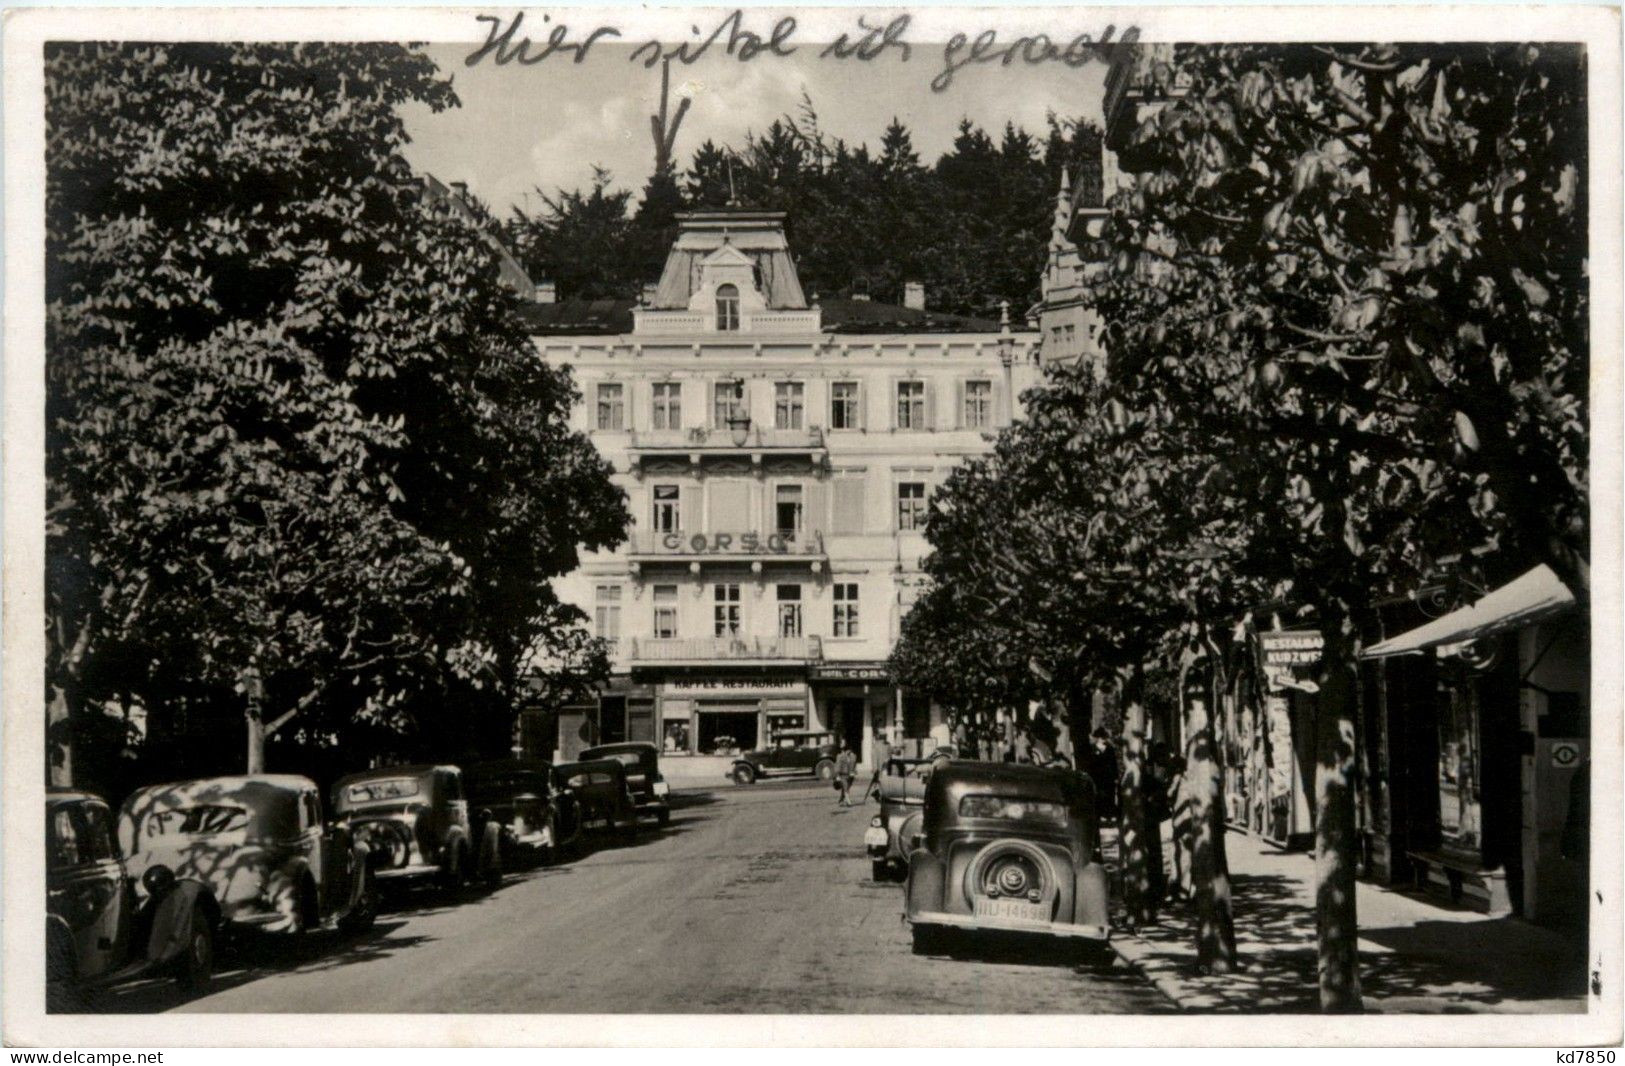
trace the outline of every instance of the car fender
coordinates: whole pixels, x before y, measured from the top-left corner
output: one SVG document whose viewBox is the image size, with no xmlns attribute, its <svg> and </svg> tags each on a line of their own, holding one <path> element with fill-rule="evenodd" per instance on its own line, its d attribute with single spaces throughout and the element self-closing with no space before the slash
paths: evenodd
<svg viewBox="0 0 1625 1066">
<path fill-rule="evenodd" d="M 483 872 L 499 866 L 503 839 L 502 826 L 493 819 L 487 821 L 483 829 L 477 859 L 476 869 Z"/>
<path fill-rule="evenodd" d="M 944 875 L 942 863 L 928 850 L 921 848 L 912 851 L 908 857 L 908 872 L 905 896 L 907 917 L 912 919 L 921 912 L 942 910 L 943 886 Z"/>
<path fill-rule="evenodd" d="M 205 885 L 197 881 L 186 880 L 178 883 L 160 899 L 148 904 L 152 909 L 152 921 L 146 944 L 146 957 L 151 964 L 161 964 L 178 957 L 186 950 L 192 929 L 192 917 L 200 901 L 211 925 L 217 921 L 218 909 L 212 894 Z"/>
<path fill-rule="evenodd" d="M 907 812 L 895 825 L 895 829 L 888 827 L 891 832 L 892 851 L 897 857 L 906 859 L 909 853 L 909 842 L 914 835 L 922 831 L 923 825 L 923 809 L 917 809 Z"/>
<path fill-rule="evenodd" d="M 1079 868 L 1077 875 L 1074 902 L 1074 925 L 1109 927 L 1109 888 L 1106 870 L 1101 863 L 1090 861 Z"/>
</svg>

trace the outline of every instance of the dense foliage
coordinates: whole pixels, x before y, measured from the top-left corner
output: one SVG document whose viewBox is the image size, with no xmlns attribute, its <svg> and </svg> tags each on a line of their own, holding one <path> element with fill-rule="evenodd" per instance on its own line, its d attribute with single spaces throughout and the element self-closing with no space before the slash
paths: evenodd
<svg viewBox="0 0 1625 1066">
<path fill-rule="evenodd" d="M 47 48 L 48 685 L 63 729 L 109 699 L 144 710 L 150 745 L 176 734 L 202 739 L 194 768 L 240 769 L 244 715 L 319 745 L 369 727 L 400 736 L 469 707 L 470 688 L 510 700 L 526 656 L 563 641 L 579 620 L 555 600 L 549 580 L 575 567 L 578 545 L 610 545 L 622 535 L 625 509 L 590 441 L 566 428 L 572 382 L 534 357 L 479 220 L 425 193 L 401 158 L 400 104 L 411 99 L 438 109 L 456 105 L 449 84 L 421 54 L 393 45 L 71 45 Z"/>
<path fill-rule="evenodd" d="M 799 117 L 779 120 L 738 148 L 704 142 L 683 174 L 655 174 L 633 215 L 631 192 L 612 188 L 610 175 L 598 170 L 591 189 L 542 194 L 545 208 L 533 216 L 517 211 L 507 230 L 532 274 L 558 282 L 560 298 L 629 298 L 657 278 L 673 233 L 672 214 L 685 207 L 743 205 L 784 211 L 801 281 L 809 296 L 860 293 L 899 303 L 905 281 L 921 281 L 933 309 L 995 317 L 1001 299 L 1021 309 L 1035 302 L 1062 166 L 1091 191 L 1099 188 L 1099 133 L 1094 127 L 1053 120 L 1043 141 L 1009 125 L 998 142 L 966 121 L 950 150 L 933 165 L 922 165 L 907 129 L 894 120 L 884 132 L 878 152 L 826 136 L 809 101 Z"/>
</svg>

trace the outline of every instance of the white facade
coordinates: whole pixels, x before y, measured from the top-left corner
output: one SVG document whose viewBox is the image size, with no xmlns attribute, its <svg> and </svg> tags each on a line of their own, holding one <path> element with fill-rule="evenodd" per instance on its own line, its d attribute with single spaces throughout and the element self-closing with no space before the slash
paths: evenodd
<svg viewBox="0 0 1625 1066">
<path fill-rule="evenodd" d="M 590 305 L 560 306 L 533 330 L 541 358 L 572 370 L 584 399 L 572 416 L 612 463 L 634 519 L 625 544 L 613 552 L 591 553 L 559 586 L 561 597 L 582 607 L 615 646 L 615 681 L 601 701 L 597 721 L 564 722 L 558 745 L 567 756 L 579 740 L 654 740 L 670 751 L 716 751 L 721 736 L 748 748 L 779 728 L 833 729 L 865 753 L 877 728 L 898 739 L 941 733 L 940 715 L 887 684 L 883 666 L 918 588 L 926 502 L 958 462 L 985 451 L 1012 414 L 1020 391 L 1037 381 L 1036 334 L 974 320 L 859 300 L 805 301 L 776 215 L 735 210 L 686 215 L 658 287 L 637 307 L 590 306 L 598 333 L 571 332 Z"/>
</svg>

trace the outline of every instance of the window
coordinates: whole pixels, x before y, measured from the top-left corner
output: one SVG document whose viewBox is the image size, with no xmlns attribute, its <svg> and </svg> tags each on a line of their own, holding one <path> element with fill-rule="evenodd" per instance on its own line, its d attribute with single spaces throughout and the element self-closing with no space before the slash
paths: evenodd
<svg viewBox="0 0 1625 1066">
<path fill-rule="evenodd" d="M 625 428 L 624 387 L 621 383 L 600 383 L 597 388 L 597 428 L 601 430 L 620 430 Z"/>
<path fill-rule="evenodd" d="M 714 632 L 717 637 L 732 636 L 737 637 L 741 630 L 741 617 L 740 586 L 736 584 L 716 584 L 714 588 Z"/>
<path fill-rule="evenodd" d="M 830 425 L 832 429 L 860 429 L 859 387 L 857 382 L 834 382 L 831 386 L 831 402 Z"/>
<path fill-rule="evenodd" d="M 678 635 L 678 587 L 674 585 L 654 585 L 652 592 L 654 607 L 653 636 L 658 639 L 675 639 Z"/>
<path fill-rule="evenodd" d="M 717 329 L 724 331 L 736 331 L 740 328 L 739 313 L 739 290 L 734 284 L 723 284 L 716 291 L 716 315 Z"/>
<path fill-rule="evenodd" d="M 798 637 L 802 635 L 802 617 L 801 586 L 797 584 L 781 584 L 776 587 L 776 596 L 778 604 L 778 632 L 780 637 Z"/>
<path fill-rule="evenodd" d="M 899 531 L 922 531 L 925 525 L 926 511 L 925 485 L 921 482 L 899 482 L 897 488 L 897 527 Z"/>
<path fill-rule="evenodd" d="M 613 645 L 620 636 L 621 590 L 620 585 L 597 585 L 595 591 L 595 608 L 594 613 L 595 635 Z"/>
<path fill-rule="evenodd" d="M 964 407 L 962 423 L 965 428 L 982 429 L 992 427 L 992 382 L 984 380 L 972 380 L 965 383 L 964 392 Z"/>
<path fill-rule="evenodd" d="M 897 382 L 897 412 L 896 427 L 901 430 L 918 430 L 925 429 L 925 383 L 920 380 Z"/>
<path fill-rule="evenodd" d="M 656 533 L 671 533 L 680 532 L 682 528 L 680 505 L 680 490 L 678 485 L 654 485 L 653 490 L 653 528 Z"/>
<path fill-rule="evenodd" d="M 657 382 L 652 385 L 652 411 L 651 424 L 653 429 L 680 429 L 682 424 L 681 417 L 681 384 L 674 382 Z"/>
<path fill-rule="evenodd" d="M 833 616 L 833 637 L 859 637 L 858 608 L 859 585 L 855 582 L 836 582 L 833 586 L 834 597 Z"/>
<path fill-rule="evenodd" d="M 739 380 L 716 381 L 714 388 L 714 418 L 713 423 L 716 428 L 727 428 L 731 420 L 744 418 L 746 414 L 744 400 L 744 382 Z"/>
<path fill-rule="evenodd" d="M 779 429 L 803 429 L 804 401 L 804 385 L 799 382 L 780 382 L 775 385 L 775 427 Z"/>
<path fill-rule="evenodd" d="M 785 484 L 776 486 L 775 501 L 775 531 L 789 539 L 803 530 L 803 491 L 801 485 Z"/>
</svg>

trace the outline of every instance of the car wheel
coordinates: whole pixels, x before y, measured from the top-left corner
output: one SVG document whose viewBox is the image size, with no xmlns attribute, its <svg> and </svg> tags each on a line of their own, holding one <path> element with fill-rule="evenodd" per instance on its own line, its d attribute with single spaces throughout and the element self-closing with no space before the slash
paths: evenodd
<svg viewBox="0 0 1625 1066">
<path fill-rule="evenodd" d="M 884 859 L 872 859 L 872 881 L 879 883 L 893 880 L 892 873 L 888 862 Z"/>
<path fill-rule="evenodd" d="M 452 847 L 447 862 L 441 871 L 441 879 L 442 885 L 446 890 L 454 892 L 460 890 L 467 882 L 466 859 L 465 849 L 459 844 Z"/>
<path fill-rule="evenodd" d="M 822 760 L 815 766 L 815 772 L 818 780 L 827 783 L 833 781 L 835 774 L 835 765 L 833 761 L 829 760 Z"/>
<path fill-rule="evenodd" d="M 47 925 L 46 975 L 47 979 L 46 1008 L 48 1013 L 58 1013 L 84 1008 L 84 996 L 75 984 L 76 973 L 75 950 L 71 935 L 63 928 Z"/>
<path fill-rule="evenodd" d="M 369 873 L 363 869 L 362 876 L 364 880 L 360 897 L 354 905 L 339 922 L 340 931 L 349 935 L 359 934 L 371 928 L 375 921 L 378 910 L 378 898 L 377 889 Z"/>
<path fill-rule="evenodd" d="M 754 769 L 748 764 L 738 764 L 733 768 L 732 775 L 735 782 L 740 785 L 749 785 L 754 783 L 756 776 Z"/>
<path fill-rule="evenodd" d="M 663 809 L 658 812 L 658 825 L 663 828 L 669 826 L 671 818 L 671 813 L 669 809 Z"/>
<path fill-rule="evenodd" d="M 177 964 L 176 982 L 184 990 L 193 991 L 206 987 L 212 976 L 215 959 L 215 943 L 213 927 L 206 909 L 202 904 L 196 904 L 191 914 L 185 949 Z"/>
<path fill-rule="evenodd" d="M 943 953 L 945 939 L 942 930 L 932 926 L 915 925 L 912 930 L 912 950 L 915 955 L 930 955 Z"/>
</svg>

